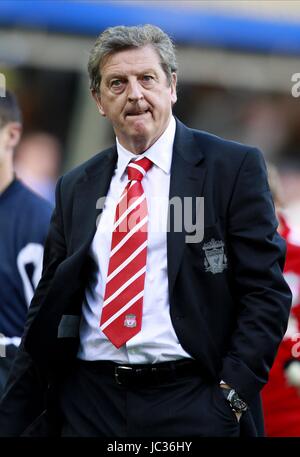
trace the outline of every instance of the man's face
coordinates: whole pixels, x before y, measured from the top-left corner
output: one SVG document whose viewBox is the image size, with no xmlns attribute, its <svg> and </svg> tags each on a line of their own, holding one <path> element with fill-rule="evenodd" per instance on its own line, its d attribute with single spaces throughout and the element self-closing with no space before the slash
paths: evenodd
<svg viewBox="0 0 300 457">
<path fill-rule="evenodd" d="M 21 131 L 21 125 L 16 122 L 10 122 L 0 128 L 0 166 L 6 166 L 7 161 L 11 161 L 12 157 L 13 151 L 17 145 L 20 139 Z"/>
<path fill-rule="evenodd" d="M 161 135 L 167 127 L 172 111 L 172 105 L 177 101 L 176 90 L 176 74 L 172 74 L 172 83 L 169 85 L 166 75 L 161 66 L 159 57 L 152 46 L 148 45 L 142 48 L 131 49 L 118 52 L 108 57 L 104 62 L 101 69 L 101 82 L 99 94 L 93 94 L 100 112 L 111 121 L 116 135 L 121 144 L 130 151 L 138 154 L 149 148 Z"/>
<path fill-rule="evenodd" d="M 2 128 L 0 128 L 0 167 L 4 161 L 5 159 L 6 161 L 7 151 L 7 126 L 2 126 Z"/>
</svg>

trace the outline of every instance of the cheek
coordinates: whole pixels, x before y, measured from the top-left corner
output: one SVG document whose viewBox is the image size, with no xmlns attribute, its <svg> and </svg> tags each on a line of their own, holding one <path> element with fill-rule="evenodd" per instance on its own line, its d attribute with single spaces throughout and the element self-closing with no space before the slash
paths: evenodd
<svg viewBox="0 0 300 457">
<path fill-rule="evenodd" d="M 155 104 L 153 105 L 154 107 L 154 113 L 155 111 L 157 117 L 162 118 L 164 118 L 169 115 L 170 112 L 172 108 L 172 101 L 170 95 L 171 94 L 161 94 L 157 99 Z"/>
<path fill-rule="evenodd" d="M 165 110 L 168 109 L 171 104 L 173 96 L 173 94 L 171 90 L 171 88 L 165 88 L 164 90 L 160 91 L 155 94 L 155 98 L 157 106 L 159 106 L 161 110 Z"/>
<path fill-rule="evenodd" d="M 121 115 L 124 111 L 126 104 L 126 100 L 124 97 L 120 96 L 117 97 L 119 98 L 111 98 L 111 100 L 108 100 L 107 107 L 108 111 L 114 116 L 116 117 Z"/>
</svg>

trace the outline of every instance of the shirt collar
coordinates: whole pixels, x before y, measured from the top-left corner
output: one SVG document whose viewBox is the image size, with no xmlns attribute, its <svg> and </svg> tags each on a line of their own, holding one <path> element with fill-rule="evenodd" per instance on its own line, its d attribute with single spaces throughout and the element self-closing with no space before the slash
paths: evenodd
<svg viewBox="0 0 300 457">
<path fill-rule="evenodd" d="M 176 124 L 174 117 L 172 116 L 168 125 L 168 126 L 164 132 L 152 146 L 142 154 L 138 156 L 123 147 L 116 137 L 116 141 L 118 156 L 117 167 L 116 174 L 121 178 L 126 169 L 129 162 L 134 159 L 135 160 L 139 157 L 146 157 L 150 159 L 154 164 L 163 170 L 167 174 L 171 173 L 170 172 L 174 139 L 175 138 Z"/>
</svg>

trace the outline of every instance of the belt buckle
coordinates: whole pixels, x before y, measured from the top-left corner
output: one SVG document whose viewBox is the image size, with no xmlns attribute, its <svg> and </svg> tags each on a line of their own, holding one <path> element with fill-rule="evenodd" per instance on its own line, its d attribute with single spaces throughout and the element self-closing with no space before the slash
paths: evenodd
<svg viewBox="0 0 300 457">
<path fill-rule="evenodd" d="M 116 365 L 114 372 L 115 380 L 118 385 L 122 385 L 122 383 L 119 378 L 120 374 L 121 373 L 117 370 L 127 370 L 127 372 L 132 371 L 132 368 L 127 366 L 118 365 L 117 367 Z"/>
</svg>

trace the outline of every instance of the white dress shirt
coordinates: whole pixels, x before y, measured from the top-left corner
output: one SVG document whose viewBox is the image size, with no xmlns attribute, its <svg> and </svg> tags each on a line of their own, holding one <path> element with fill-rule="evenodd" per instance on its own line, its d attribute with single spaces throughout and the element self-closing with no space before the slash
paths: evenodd
<svg viewBox="0 0 300 457">
<path fill-rule="evenodd" d="M 80 346 L 78 354 L 78 358 L 85 360 L 109 360 L 119 363 L 155 363 L 192 357 L 181 347 L 171 321 L 168 288 L 167 263 L 167 222 L 171 164 L 176 125 L 174 117 L 172 117 L 167 128 L 163 134 L 142 156 L 148 157 L 154 164 L 142 180 L 142 185 L 146 196 L 149 216 L 148 229 L 148 245 L 143 306 L 142 330 L 120 348 L 116 348 L 101 331 L 99 326 L 109 261 L 113 225 L 117 203 L 128 181 L 126 169 L 129 161 L 138 157 L 127 150 L 116 140 L 118 156 L 117 165 L 109 189 L 100 221 L 90 248 L 90 254 L 95 262 L 95 271 L 86 288 L 80 331 Z"/>
</svg>

